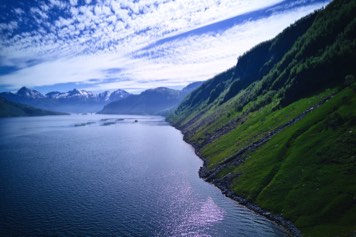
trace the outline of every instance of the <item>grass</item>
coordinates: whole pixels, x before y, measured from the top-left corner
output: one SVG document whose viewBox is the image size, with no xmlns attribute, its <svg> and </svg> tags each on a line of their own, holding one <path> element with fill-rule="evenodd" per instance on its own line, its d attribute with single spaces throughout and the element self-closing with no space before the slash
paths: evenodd
<svg viewBox="0 0 356 237">
<path fill-rule="evenodd" d="M 228 166 L 219 173 L 217 178 L 221 178 L 229 173 L 233 174 L 232 190 L 272 212 L 277 214 L 281 214 L 295 223 L 305 236 L 346 236 L 356 230 L 356 214 L 355 209 L 356 181 L 356 113 L 355 109 L 356 99 L 356 86 L 354 84 L 342 89 L 338 88 L 326 90 L 314 96 L 298 100 L 286 107 L 276 110 L 275 107 L 278 102 L 275 98 L 268 104 L 255 111 L 251 110 L 260 98 L 246 105 L 242 111 L 233 111 L 235 99 L 219 107 L 211 106 L 195 124 L 198 128 L 194 135 L 190 137 L 190 141 L 204 141 L 229 121 L 243 114 L 245 121 L 229 132 L 210 143 L 203 146 L 200 151 L 208 161 L 208 168 L 214 168 L 227 158 L 232 156 L 242 148 L 264 136 L 269 132 L 294 118 L 329 95 L 336 94 L 331 99 L 307 115 L 301 120 L 277 134 L 270 140 L 253 152 L 246 153 L 247 159 L 241 166 Z M 210 118 L 210 122 L 199 128 L 205 118 Z M 220 114 L 219 109 L 226 112 Z"/>
<path fill-rule="evenodd" d="M 309 114 L 303 119 L 275 136 L 269 141 L 253 153 L 248 154 L 249 157 L 244 164 L 235 168 L 232 172 L 240 175 L 233 182 L 232 189 L 238 194 L 242 195 L 258 204 L 262 207 L 276 213 L 281 213 L 286 217 L 290 219 L 301 229 L 305 236 L 337 236 L 349 233 L 356 230 L 356 214 L 355 209 L 356 185 L 356 121 L 356 112 L 354 108 L 356 101 L 356 95 L 354 89 L 346 88 L 319 108 Z"/>
<path fill-rule="evenodd" d="M 323 93 L 313 97 L 300 100 L 280 110 L 272 111 L 277 102 L 273 102 L 259 110 L 250 113 L 246 115 L 245 122 L 226 134 L 203 147 L 201 151 L 204 157 L 209 160 L 209 168 L 216 166 L 222 161 L 228 157 L 231 157 L 241 149 L 251 143 L 266 135 L 270 131 L 278 127 L 292 119 L 322 99 L 334 92 L 333 90 L 328 90 Z M 201 137 L 201 133 L 197 133 L 196 136 Z M 205 129 L 204 133 L 208 132 Z M 211 130 L 208 133 L 213 133 Z"/>
</svg>

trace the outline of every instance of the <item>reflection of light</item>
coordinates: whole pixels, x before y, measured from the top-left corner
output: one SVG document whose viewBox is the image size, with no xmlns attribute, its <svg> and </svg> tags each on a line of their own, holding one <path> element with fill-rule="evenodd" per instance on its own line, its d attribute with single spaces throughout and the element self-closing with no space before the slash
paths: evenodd
<svg viewBox="0 0 356 237">
<path fill-rule="evenodd" d="M 168 207 L 167 212 L 160 214 L 165 216 L 166 220 L 162 225 L 162 229 L 154 235 L 158 236 L 194 236 L 205 237 L 210 236 L 211 232 L 210 228 L 215 227 L 213 226 L 224 219 L 224 210 L 215 203 L 213 198 L 208 196 L 203 199 L 196 195 L 190 182 L 182 178 L 184 174 L 177 175 L 176 173 L 172 173 L 172 177 L 176 181 L 175 185 L 167 186 L 165 187 L 163 196 L 169 196 L 170 198 L 162 200 L 162 199 L 159 200 L 160 204 Z"/>
<path fill-rule="evenodd" d="M 184 215 L 182 220 L 183 222 L 173 228 L 175 229 L 170 234 L 176 236 L 197 236 L 202 237 L 202 236 L 206 237 L 211 236 L 205 232 L 209 229 L 208 227 L 212 226 L 219 221 L 223 220 L 224 214 L 224 210 L 217 206 L 211 197 L 208 197 L 207 200 L 202 203 L 200 208 L 187 210 Z"/>
<path fill-rule="evenodd" d="M 209 197 L 208 198 L 202 205 L 199 211 L 196 212 L 191 215 L 188 220 L 189 224 L 196 226 L 202 227 L 203 226 L 207 226 L 217 222 L 223 220 L 224 213 L 223 209 L 219 208 L 212 199 L 213 198 Z"/>
</svg>

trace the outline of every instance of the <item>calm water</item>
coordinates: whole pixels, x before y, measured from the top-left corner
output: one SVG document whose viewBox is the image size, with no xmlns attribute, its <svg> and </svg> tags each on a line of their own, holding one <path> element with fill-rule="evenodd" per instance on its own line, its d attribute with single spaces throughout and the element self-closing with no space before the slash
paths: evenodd
<svg viewBox="0 0 356 237">
<path fill-rule="evenodd" d="M 218 189 L 200 179 L 197 172 L 202 163 L 190 146 L 183 141 L 181 133 L 169 125 L 160 117 L 87 115 L 0 119 L 0 236 L 22 235 L 29 236 L 48 235 L 71 236 L 247 236 L 286 236 L 281 229 L 263 218 L 223 196 Z"/>
</svg>

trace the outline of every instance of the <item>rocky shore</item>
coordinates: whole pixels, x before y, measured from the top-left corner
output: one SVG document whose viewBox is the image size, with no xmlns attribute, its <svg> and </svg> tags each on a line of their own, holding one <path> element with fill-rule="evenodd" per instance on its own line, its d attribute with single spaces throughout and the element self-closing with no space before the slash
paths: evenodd
<svg viewBox="0 0 356 237">
<path fill-rule="evenodd" d="M 207 179 L 210 173 L 207 168 L 206 160 L 199 153 L 197 149 L 193 146 L 197 155 L 203 160 L 204 164 L 199 170 L 199 176 L 206 181 L 214 185 L 221 190 L 222 193 L 226 196 L 253 211 L 256 213 L 265 217 L 271 221 L 285 229 L 289 236 L 298 237 L 302 237 L 302 235 L 298 228 L 290 221 L 286 219 L 280 215 L 273 214 L 263 209 L 257 205 L 240 196 L 233 192 L 229 188 L 231 183 L 232 177 L 228 175 L 221 179 L 211 179 L 213 178 Z"/>
<path fill-rule="evenodd" d="M 275 135 L 304 118 L 308 114 L 316 109 L 333 97 L 335 95 L 331 95 L 319 101 L 316 105 L 310 107 L 302 113 L 296 117 L 284 124 L 271 131 L 264 137 L 254 142 L 248 146 L 242 149 L 233 156 L 226 159 L 222 162 L 214 169 L 208 169 L 206 159 L 201 155 L 199 151 L 199 147 L 191 143 L 187 138 L 186 133 L 184 136 L 184 140 L 189 143 L 193 146 L 197 155 L 203 160 L 204 164 L 199 170 L 199 176 L 208 182 L 213 184 L 220 189 L 223 194 L 228 197 L 236 201 L 242 205 L 267 218 L 273 222 L 283 227 L 287 231 L 290 236 L 301 237 L 302 235 L 299 229 L 290 221 L 285 218 L 281 215 L 271 213 L 263 209 L 257 205 L 238 195 L 230 190 L 232 179 L 233 181 L 234 176 L 229 173 L 222 178 L 216 178 L 217 174 L 221 171 L 227 166 L 232 165 L 237 166 L 244 162 L 247 156 L 245 154 L 250 151 L 256 150 L 256 149 L 264 144 L 269 140 Z"/>
</svg>

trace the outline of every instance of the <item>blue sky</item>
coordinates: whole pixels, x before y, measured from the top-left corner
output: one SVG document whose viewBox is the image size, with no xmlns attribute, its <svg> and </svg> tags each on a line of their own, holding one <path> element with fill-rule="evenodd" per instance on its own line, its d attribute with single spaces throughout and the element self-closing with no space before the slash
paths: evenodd
<svg viewBox="0 0 356 237">
<path fill-rule="evenodd" d="M 55 90 L 66 91 L 75 88 L 99 91 L 121 89 L 134 93 L 150 88 L 162 86 L 179 89 L 191 82 L 205 80 L 233 66 L 236 62 L 237 57 L 258 43 L 270 39 L 298 19 L 328 4 L 330 0 L 170 0 L 72 0 L 68 1 L 60 0 L 2 0 L 0 7 L 0 91 L 14 91 L 24 86 L 36 89 L 44 93 Z"/>
</svg>

